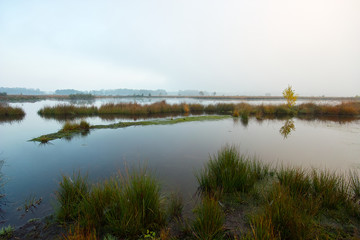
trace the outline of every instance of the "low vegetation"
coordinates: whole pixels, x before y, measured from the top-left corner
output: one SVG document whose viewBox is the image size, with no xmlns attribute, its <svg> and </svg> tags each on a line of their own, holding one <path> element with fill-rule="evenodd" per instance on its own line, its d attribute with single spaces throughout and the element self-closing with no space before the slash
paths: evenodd
<svg viewBox="0 0 360 240">
<path fill-rule="evenodd" d="M 57 196 L 59 204 L 57 219 L 61 224 L 71 224 L 65 239 L 244 239 L 356 239 L 360 238 L 359 173 L 352 171 L 346 176 L 325 170 L 307 169 L 281 166 L 275 168 L 261 162 L 256 158 L 243 155 L 233 146 L 226 146 L 213 156 L 196 175 L 199 185 L 199 201 L 193 210 L 193 215 L 189 220 L 182 217 L 182 202 L 178 195 L 171 194 L 166 197 L 157 181 L 146 169 L 128 170 L 101 183 L 89 184 L 87 177 L 77 173 L 71 177 L 63 176 Z M 233 223 L 229 228 L 229 221 Z"/>
<path fill-rule="evenodd" d="M 336 116 L 360 116 L 360 102 L 356 101 L 347 102 L 343 102 L 337 105 L 323 104 L 307 103 L 296 105 L 292 102 L 287 104 L 272 105 L 270 104 L 252 105 L 245 103 L 222 103 L 206 105 L 180 103 L 182 104 L 169 104 L 164 101 L 155 103 L 142 105 L 137 103 L 120 103 L 116 104 L 112 103 L 105 104 L 99 107 L 93 106 L 79 106 L 66 104 L 62 104 L 51 107 L 45 107 L 39 110 L 38 114 L 44 117 L 63 118 L 70 118 L 86 116 L 114 116 L 112 115 L 137 117 L 142 116 L 153 116 L 159 114 L 175 114 L 179 115 L 184 114 L 225 114 L 241 117 L 244 121 L 250 116 L 256 116 L 257 119 L 290 116 L 308 116 L 313 117 Z"/>
<path fill-rule="evenodd" d="M 8 227 L 2 227 L 0 230 L 0 239 L 3 240 L 7 240 L 12 238 L 14 234 L 14 230 L 16 229 L 10 225 L 6 226 Z"/>
<path fill-rule="evenodd" d="M 81 134 L 85 135 L 89 133 L 89 130 L 94 129 L 110 129 L 123 128 L 133 126 L 137 126 L 160 125 L 168 125 L 187 122 L 200 121 L 219 120 L 224 119 L 230 116 L 222 116 L 212 115 L 210 116 L 205 116 L 189 117 L 177 118 L 173 119 L 173 118 L 162 120 L 145 121 L 129 122 L 121 122 L 113 124 L 105 125 L 91 125 L 85 121 L 81 121 L 80 123 L 74 123 L 66 122 L 61 130 L 58 131 L 58 132 L 45 135 L 29 140 L 31 141 L 35 141 L 43 143 L 46 143 L 51 140 L 64 138 L 69 139 L 77 134 Z"/>
<path fill-rule="evenodd" d="M 57 196 L 59 207 L 56 214 L 58 221 L 63 224 L 72 223 L 72 226 L 69 231 L 69 236 L 102 236 L 109 235 L 120 238 L 126 237 L 127 238 L 137 239 L 148 231 L 160 232 L 166 225 L 169 220 L 170 213 L 179 211 L 175 209 L 168 208 L 165 206 L 174 206 L 178 207 L 178 204 L 171 204 L 167 203 L 167 199 L 160 194 L 160 186 L 158 182 L 146 168 L 135 170 L 127 170 L 101 183 L 90 185 L 86 176 L 82 176 L 79 172 L 71 177 L 67 176 L 63 176 Z"/>
<path fill-rule="evenodd" d="M 23 109 L 16 107 L 12 107 L 7 104 L 1 103 L 0 104 L 0 117 L 14 117 L 19 116 L 21 117 L 25 116 L 25 111 L 24 113 Z"/>
<path fill-rule="evenodd" d="M 225 206 L 222 211 L 228 212 L 235 208 L 243 209 L 239 216 L 246 215 L 242 220 L 247 227 L 237 234 L 232 234 L 232 238 L 241 239 L 354 239 L 359 237 L 360 226 L 359 187 L 359 175 L 352 171 L 349 180 L 346 176 L 323 170 L 283 167 L 271 169 L 269 165 L 265 165 L 257 160 L 245 157 L 237 152 L 234 147 L 227 146 L 209 161 L 198 175 L 199 189 L 203 196 L 216 196 Z M 216 221 L 221 218 L 217 217 L 211 221 Z"/>
</svg>

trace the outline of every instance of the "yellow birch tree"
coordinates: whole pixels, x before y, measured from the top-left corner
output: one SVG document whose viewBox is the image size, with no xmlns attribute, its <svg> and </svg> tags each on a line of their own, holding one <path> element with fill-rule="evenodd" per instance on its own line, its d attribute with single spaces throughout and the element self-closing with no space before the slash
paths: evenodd
<svg viewBox="0 0 360 240">
<path fill-rule="evenodd" d="M 296 101 L 298 96 L 294 94 L 296 93 L 295 92 L 290 85 L 282 92 L 284 98 L 286 99 L 288 107 L 290 108 L 295 105 Z"/>
</svg>

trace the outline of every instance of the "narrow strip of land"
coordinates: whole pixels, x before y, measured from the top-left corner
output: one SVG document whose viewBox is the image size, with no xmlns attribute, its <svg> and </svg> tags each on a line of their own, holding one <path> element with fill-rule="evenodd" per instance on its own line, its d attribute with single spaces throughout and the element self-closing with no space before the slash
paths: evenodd
<svg viewBox="0 0 360 240">
<path fill-rule="evenodd" d="M 196 116 L 177 118 L 173 119 L 173 118 L 162 120 L 141 121 L 133 122 L 120 122 L 112 124 L 104 125 L 92 125 L 87 129 L 82 128 L 78 128 L 71 130 L 60 130 L 55 133 L 46 134 L 28 141 L 33 141 L 45 143 L 52 140 L 64 138 L 70 138 L 75 135 L 80 134 L 86 134 L 89 130 L 94 129 L 110 129 L 123 128 L 133 126 L 137 126 L 160 125 L 168 125 L 186 122 L 203 121 L 221 120 L 232 117 L 228 115 L 210 115 L 205 116 Z"/>
</svg>

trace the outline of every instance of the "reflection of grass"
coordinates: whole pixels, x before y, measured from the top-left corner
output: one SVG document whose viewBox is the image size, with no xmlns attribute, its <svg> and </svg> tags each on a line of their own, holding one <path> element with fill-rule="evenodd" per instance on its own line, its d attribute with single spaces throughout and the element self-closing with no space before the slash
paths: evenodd
<svg viewBox="0 0 360 240">
<path fill-rule="evenodd" d="M 231 116 L 198 116 L 194 117 L 188 117 L 172 119 L 158 120 L 149 121 L 127 122 L 121 122 L 113 124 L 105 125 L 93 125 L 89 126 L 85 123 L 81 124 L 77 124 L 75 127 L 71 125 L 70 127 L 65 127 L 65 131 L 64 128 L 58 132 L 45 135 L 29 140 L 31 141 L 38 141 L 38 142 L 54 140 L 54 139 L 69 138 L 77 134 L 84 133 L 88 133 L 90 129 L 109 129 L 123 128 L 133 126 L 137 126 L 160 125 L 167 125 L 180 123 L 187 122 L 200 121 L 215 120 L 219 120 L 228 118 Z M 86 128 L 89 127 L 89 129 Z"/>
<path fill-rule="evenodd" d="M 0 116 L 0 123 L 5 122 L 11 123 L 14 122 L 20 122 L 22 119 L 23 121 L 23 119 L 25 115 L 12 115 L 10 116 Z"/>
</svg>

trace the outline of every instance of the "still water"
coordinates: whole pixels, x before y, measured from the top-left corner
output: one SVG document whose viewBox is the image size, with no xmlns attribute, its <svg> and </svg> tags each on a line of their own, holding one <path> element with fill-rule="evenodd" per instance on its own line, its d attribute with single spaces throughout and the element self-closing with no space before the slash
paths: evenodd
<svg viewBox="0 0 360 240">
<path fill-rule="evenodd" d="M 267 120 L 259 121 L 251 117 L 248 123 L 243 124 L 240 120 L 228 119 L 216 121 L 192 122 L 160 126 L 139 126 L 120 129 L 101 129 L 91 131 L 89 135 L 76 137 L 71 140 L 57 140 L 45 145 L 27 141 L 30 139 L 45 134 L 58 131 L 64 123 L 53 119 L 44 119 L 36 114 L 41 107 L 54 105 L 62 102 L 47 100 L 33 103 L 12 103 L 11 106 L 20 106 L 26 111 L 25 119 L 14 121 L 0 121 L 0 159 L 5 161 L 1 169 L 4 186 L 0 190 L 0 194 L 6 194 L 5 200 L 1 202 L 1 225 L 20 225 L 32 218 L 45 216 L 51 214 L 56 203 L 54 194 L 58 186 L 61 174 L 70 175 L 75 171 L 87 172 L 91 181 L 99 181 L 109 177 L 124 169 L 125 164 L 135 166 L 146 164 L 159 180 L 165 191 L 179 191 L 190 205 L 197 186 L 194 173 L 202 167 L 209 157 L 226 144 L 237 145 L 243 154 L 256 155 L 262 161 L 274 164 L 287 164 L 306 167 L 326 168 L 338 171 L 346 171 L 350 169 L 360 169 L 360 120 L 346 121 L 303 120 L 295 118 L 291 120 Z M 22 208 L 27 200 L 43 198 L 41 204 L 27 213 Z M 92 124 L 107 124 L 119 121 L 119 119 L 105 120 L 98 117 L 85 119 Z M 207 104 L 211 103 L 188 98 L 187 102 Z M 168 103 L 177 103 L 184 100 L 171 99 Z M 110 100 L 102 100 L 91 104 L 98 105 Z M 149 103 L 145 99 L 142 103 Z"/>
</svg>

